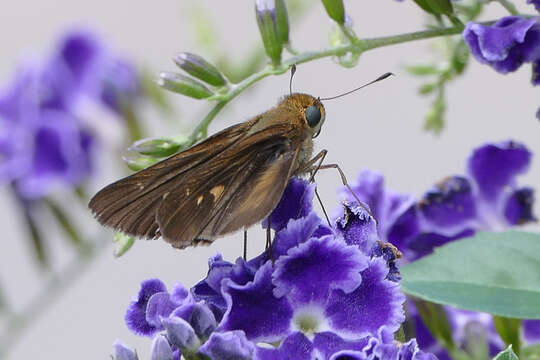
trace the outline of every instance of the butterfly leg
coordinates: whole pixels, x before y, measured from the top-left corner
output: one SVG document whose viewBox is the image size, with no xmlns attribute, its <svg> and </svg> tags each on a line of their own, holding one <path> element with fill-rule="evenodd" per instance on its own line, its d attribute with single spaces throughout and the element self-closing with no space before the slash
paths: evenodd
<svg viewBox="0 0 540 360">
<path fill-rule="evenodd" d="M 342 183 L 348 190 L 359 204 L 374 220 L 378 226 L 378 222 L 376 218 L 372 212 L 367 204 L 360 200 L 348 183 L 347 179 L 344 173 L 338 164 L 323 164 L 325 165 L 320 165 L 315 168 L 315 173 L 319 170 L 328 169 L 335 169 L 338 171 L 341 178 Z"/>
<path fill-rule="evenodd" d="M 247 230 L 248 229 L 244 228 L 244 236 L 243 253 L 243 258 L 246 262 L 247 258 Z"/>
<path fill-rule="evenodd" d="M 315 168 L 320 167 L 327 153 L 327 150 L 322 150 L 313 158 L 296 171 L 296 174 L 301 174 L 307 172 L 311 173 L 309 181 L 314 183 L 315 174 L 317 170 L 313 171 L 314 164 L 318 163 Z M 332 227 L 329 217 L 323 204 L 319 194 L 316 187 L 315 190 L 315 194 L 318 201 L 329 226 Z M 303 201 L 303 195 L 301 199 Z"/>
<path fill-rule="evenodd" d="M 272 264 L 274 264 L 273 247 L 273 243 L 271 237 L 271 229 L 269 225 L 266 229 L 266 248 L 268 251 L 269 258 L 272 262 Z"/>
</svg>

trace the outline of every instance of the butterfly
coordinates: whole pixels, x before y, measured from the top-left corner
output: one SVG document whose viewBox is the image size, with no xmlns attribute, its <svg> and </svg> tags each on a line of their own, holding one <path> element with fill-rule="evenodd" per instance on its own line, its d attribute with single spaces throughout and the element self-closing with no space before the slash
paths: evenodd
<svg viewBox="0 0 540 360">
<path fill-rule="evenodd" d="M 280 101 L 277 106 L 244 122 L 229 127 L 193 146 L 134 174 L 106 186 L 91 199 L 89 206 L 97 219 L 101 224 L 135 237 L 150 239 L 161 237 L 175 248 L 182 248 L 211 243 L 217 238 L 257 223 L 267 216 L 277 205 L 291 177 L 310 173 L 319 168 L 326 153 L 325 149 L 313 157 L 313 139 L 317 137 L 325 120 L 325 109 L 320 99 L 307 94 L 291 92 Z M 388 73 L 353 91 L 392 75 Z"/>
</svg>

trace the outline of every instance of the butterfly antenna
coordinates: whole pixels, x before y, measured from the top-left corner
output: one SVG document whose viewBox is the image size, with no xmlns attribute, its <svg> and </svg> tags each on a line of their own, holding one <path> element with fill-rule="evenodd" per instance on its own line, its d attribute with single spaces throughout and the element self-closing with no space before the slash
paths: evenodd
<svg viewBox="0 0 540 360">
<path fill-rule="evenodd" d="M 291 67 L 290 83 L 289 86 L 290 91 L 290 95 L 292 95 L 292 83 L 293 77 L 296 71 L 296 64 L 293 64 Z"/>
<path fill-rule="evenodd" d="M 330 100 L 342 97 L 352 93 L 370 85 L 385 79 L 391 76 L 394 76 L 394 74 L 390 72 L 387 72 L 374 80 L 357 88 L 354 89 L 336 96 L 325 98 L 320 98 L 320 100 Z"/>
</svg>

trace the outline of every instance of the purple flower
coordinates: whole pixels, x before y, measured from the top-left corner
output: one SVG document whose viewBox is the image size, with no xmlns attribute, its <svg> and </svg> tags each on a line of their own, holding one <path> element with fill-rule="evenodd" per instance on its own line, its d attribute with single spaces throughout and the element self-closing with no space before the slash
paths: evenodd
<svg viewBox="0 0 540 360">
<path fill-rule="evenodd" d="M 434 247 L 471 235 L 480 230 L 494 230 L 535 221 L 533 212 L 534 192 L 530 187 L 519 188 L 516 183 L 516 177 L 528 170 L 532 155 L 524 145 L 513 141 L 487 144 L 474 150 L 468 160 L 468 176 L 457 175 L 446 178 L 429 189 L 419 201 L 410 196 L 400 195 L 384 188 L 382 176 L 365 170 L 359 178 L 359 183 L 352 187 L 358 196 L 372 206 L 379 222 L 380 235 L 401 250 L 407 259 L 413 259 L 430 253 Z M 342 192 L 349 201 L 352 197 L 344 191 Z M 373 187 L 373 179 L 377 179 L 377 186 Z"/>
<path fill-rule="evenodd" d="M 384 260 L 377 258 L 371 260 L 355 246 L 347 245 L 344 241 L 332 236 L 326 236 L 322 238 L 313 238 L 294 248 L 277 260 L 273 269 L 269 261 L 256 272 L 254 281 L 244 285 L 239 285 L 225 279 L 223 291 L 226 296 L 228 309 L 218 329 L 225 330 L 242 329 L 250 340 L 272 342 L 282 339 L 293 332 L 298 331 L 308 334 L 330 331 L 344 338 L 360 338 L 377 332 L 379 328 L 386 327 L 395 331 L 403 319 L 401 305 L 404 299 L 397 284 L 385 279 L 388 269 Z M 335 256 L 325 255 L 335 253 Z"/>
<path fill-rule="evenodd" d="M 297 219 L 305 216 L 311 212 L 312 208 L 312 201 L 315 189 L 315 184 L 310 184 L 305 180 L 297 178 L 292 178 L 288 184 L 280 201 L 276 207 L 271 213 L 263 222 L 263 227 L 268 227 L 268 224 L 274 230 L 278 231 L 284 228 L 291 219 Z"/>
<path fill-rule="evenodd" d="M 92 172 L 92 154 L 95 142 L 94 136 L 83 121 L 84 109 L 81 105 L 83 99 L 88 99 L 120 113 L 128 106 L 133 106 L 141 94 L 138 77 L 130 64 L 121 60 L 107 49 L 97 36 L 88 31 L 76 30 L 68 33 L 61 39 L 50 57 L 39 63 L 29 63 L 24 65 L 16 75 L 12 82 L 0 92 L 0 154 L 2 158 L 0 165 L 0 179 L 14 182 L 18 195 L 26 199 L 36 199 L 46 196 L 60 188 L 79 186 Z"/>
<path fill-rule="evenodd" d="M 536 10 L 540 12 L 540 0 L 527 0 L 528 5 L 529 4 L 532 4 L 535 8 Z"/>
<path fill-rule="evenodd" d="M 234 264 L 217 255 L 210 258 L 208 275 L 188 292 L 179 284 L 171 294 L 160 281 L 155 279 L 143 282 L 138 295 L 131 303 L 126 314 L 126 322 L 131 330 L 140 335 L 155 336 L 152 350 L 156 360 L 169 360 L 172 354 L 182 353 L 186 358 L 200 356 L 214 360 L 231 359 L 352 359 L 436 359 L 431 355 L 420 352 L 414 340 L 402 345 L 393 341 L 393 335 L 404 320 L 403 303 L 405 299 L 399 288 L 399 274 L 396 264 L 399 252 L 390 244 L 379 241 L 374 219 L 361 207 L 354 204 L 345 204 L 346 214 L 336 221 L 336 229 L 328 228 L 311 209 L 313 186 L 305 181 L 293 179 L 285 198 L 272 214 L 270 224 L 277 229 L 271 251 L 267 250 L 249 261 L 239 258 Z"/>
<path fill-rule="evenodd" d="M 517 70 L 524 62 L 535 62 L 539 60 L 540 56 L 540 29 L 536 19 L 526 19 L 516 16 L 509 16 L 501 19 L 492 25 L 488 26 L 470 22 L 466 26 L 463 36 L 472 53 L 479 62 L 487 64 L 491 66 L 497 71 L 503 74 Z"/>
<path fill-rule="evenodd" d="M 502 229 L 537 220 L 533 214 L 534 192 L 531 187 L 518 187 L 516 178 L 528 170 L 532 155 L 525 145 L 512 141 L 482 145 L 473 151 L 467 162 L 468 175 L 456 175 L 446 178 L 432 187 L 418 201 L 411 196 L 397 194 L 385 188 L 382 176 L 366 170 L 361 173 L 358 184 L 352 186 L 355 193 L 372 208 L 379 221 L 379 234 L 402 251 L 405 259 L 412 260 L 431 253 L 435 247 L 472 235 L 477 231 Z M 490 315 L 457 310 L 446 306 L 446 311 L 451 323 L 456 344 L 464 344 L 467 338 L 466 332 L 474 326 L 479 327 L 486 335 L 490 351 L 493 355 L 504 346 L 494 329 Z M 409 304 L 410 321 L 415 323 L 416 337 L 422 348 L 436 349 L 438 345 L 437 355 L 444 359 L 449 358 L 423 324 L 413 305 Z M 352 197 L 344 188 L 341 193 L 348 201 L 352 201 Z M 529 334 L 534 334 L 535 323 L 531 322 Z M 346 209 L 343 216 L 347 218 L 351 216 L 351 211 Z M 393 254 L 387 250 L 388 257 Z"/>
</svg>

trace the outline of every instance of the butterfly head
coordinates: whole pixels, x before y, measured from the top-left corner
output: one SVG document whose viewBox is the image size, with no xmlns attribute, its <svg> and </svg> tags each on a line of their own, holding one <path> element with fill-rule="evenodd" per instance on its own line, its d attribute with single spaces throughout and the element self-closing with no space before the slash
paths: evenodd
<svg viewBox="0 0 540 360">
<path fill-rule="evenodd" d="M 322 103 L 319 99 L 307 94 L 297 93 L 293 93 L 285 98 L 282 103 L 286 105 L 286 107 L 292 109 L 295 113 L 299 113 L 304 126 L 312 132 L 312 137 L 314 138 L 318 136 L 325 119 L 325 109 Z"/>
</svg>

